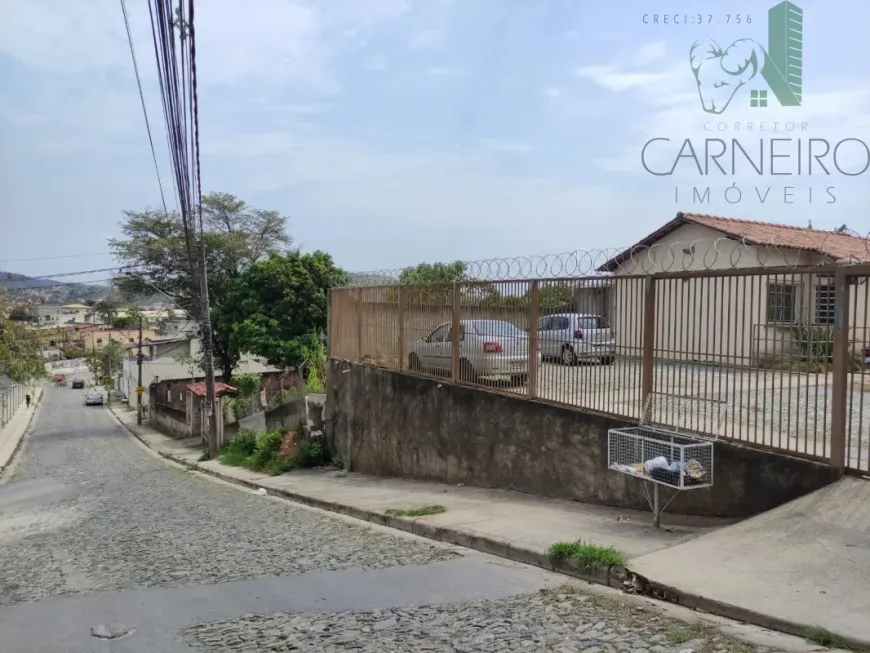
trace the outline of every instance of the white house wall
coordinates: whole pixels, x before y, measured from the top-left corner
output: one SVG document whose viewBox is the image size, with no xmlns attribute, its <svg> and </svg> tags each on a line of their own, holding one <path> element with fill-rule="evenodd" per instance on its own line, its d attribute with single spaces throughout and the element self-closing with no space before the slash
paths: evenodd
<svg viewBox="0 0 870 653">
<path fill-rule="evenodd" d="M 768 284 L 791 284 L 798 287 L 795 314 L 795 323 L 814 324 L 816 295 L 815 287 L 826 282 L 819 274 L 785 272 L 751 276 L 657 280 L 656 346 L 658 358 L 749 365 L 756 365 L 770 358 L 793 352 L 793 324 L 768 323 Z M 609 318 L 616 332 L 617 344 L 623 355 L 640 356 L 642 343 L 644 281 L 630 276 L 675 271 L 714 271 L 759 267 L 770 268 L 830 264 L 831 260 L 811 252 L 786 248 L 757 248 L 724 238 L 721 233 L 703 226 L 689 224 L 682 226 L 645 251 L 639 253 L 617 271 L 610 292 Z M 867 327 L 867 287 L 854 285 L 851 294 L 851 338 L 856 351 L 870 344 L 870 331 Z"/>
</svg>

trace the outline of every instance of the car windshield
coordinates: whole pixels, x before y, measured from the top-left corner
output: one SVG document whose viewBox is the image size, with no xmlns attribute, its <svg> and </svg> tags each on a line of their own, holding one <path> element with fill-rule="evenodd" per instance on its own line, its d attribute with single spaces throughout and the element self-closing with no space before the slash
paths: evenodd
<svg viewBox="0 0 870 653">
<path fill-rule="evenodd" d="M 583 316 L 578 319 L 578 327 L 582 329 L 606 329 L 611 327 L 605 318 L 598 316 Z"/>
<path fill-rule="evenodd" d="M 504 321 L 490 320 L 478 321 L 471 323 L 474 329 L 479 335 L 510 337 L 526 337 L 526 333 L 511 323 Z"/>
</svg>

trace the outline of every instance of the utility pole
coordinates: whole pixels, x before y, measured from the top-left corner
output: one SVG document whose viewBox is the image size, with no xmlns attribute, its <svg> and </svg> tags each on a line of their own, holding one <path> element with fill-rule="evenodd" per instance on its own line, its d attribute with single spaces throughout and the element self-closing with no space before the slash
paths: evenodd
<svg viewBox="0 0 870 653">
<path fill-rule="evenodd" d="M 96 341 L 92 336 L 92 358 L 93 362 L 94 382 L 94 386 L 98 385 L 98 370 L 99 364 L 96 352 Z"/>
<path fill-rule="evenodd" d="M 143 362 L 142 341 L 142 317 L 141 314 L 139 319 L 138 340 L 138 348 L 137 361 L 138 369 L 137 400 L 137 425 L 142 426 L 142 396 L 143 392 L 142 381 L 142 366 Z"/>
<path fill-rule="evenodd" d="M 107 401 L 110 406 L 111 402 L 111 394 L 114 383 L 113 368 L 113 341 L 110 331 L 108 338 L 108 350 L 106 366 L 108 371 L 107 375 L 112 381 L 112 386 L 107 388 Z"/>
<path fill-rule="evenodd" d="M 200 270 L 201 292 L 201 321 L 202 341 L 206 382 L 206 405 L 205 414 L 207 422 L 209 455 L 213 460 L 218 454 L 217 431 L 217 419 L 222 416 L 215 415 L 215 381 L 212 336 L 210 318 L 210 304 L 208 290 L 206 263 L 206 254 L 204 238 L 201 232 L 200 237 Z"/>
</svg>

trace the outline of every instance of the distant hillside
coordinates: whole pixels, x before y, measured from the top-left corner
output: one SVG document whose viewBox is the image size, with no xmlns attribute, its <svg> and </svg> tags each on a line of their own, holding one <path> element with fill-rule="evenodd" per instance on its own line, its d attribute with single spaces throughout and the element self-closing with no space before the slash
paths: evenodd
<svg viewBox="0 0 870 653">
<path fill-rule="evenodd" d="M 13 272 L 0 270 L 0 287 L 4 287 L 8 290 L 13 290 L 42 287 L 55 285 L 59 282 L 51 279 L 37 278 L 30 278 L 25 275 Z"/>
<path fill-rule="evenodd" d="M 110 292 L 110 287 L 98 284 L 75 283 L 46 278 L 32 278 L 11 271 L 0 271 L 0 289 L 5 289 L 14 300 L 44 301 L 44 303 L 53 304 L 69 303 L 102 298 Z"/>
</svg>

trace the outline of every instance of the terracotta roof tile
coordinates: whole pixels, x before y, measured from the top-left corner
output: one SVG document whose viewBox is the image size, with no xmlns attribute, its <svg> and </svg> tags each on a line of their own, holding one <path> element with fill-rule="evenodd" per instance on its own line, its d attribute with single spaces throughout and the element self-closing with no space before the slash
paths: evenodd
<svg viewBox="0 0 870 653">
<path fill-rule="evenodd" d="M 206 384 L 203 382 L 194 382 L 196 383 L 191 383 L 186 386 L 189 391 L 198 396 L 206 396 Z M 221 382 L 215 382 L 215 392 L 216 396 L 226 393 L 238 392 L 237 388 Z"/>
<path fill-rule="evenodd" d="M 685 213 L 677 214 L 687 221 L 702 225 L 744 239 L 747 243 L 809 250 L 837 259 L 854 259 L 860 261 L 870 261 L 870 239 L 845 233 L 779 224 L 721 217 L 703 214 Z"/>
<path fill-rule="evenodd" d="M 696 224 L 710 228 L 732 237 L 743 240 L 746 244 L 807 250 L 830 257 L 835 260 L 848 259 L 861 262 L 870 261 L 870 239 L 845 233 L 764 222 L 693 213 L 685 213 L 679 212 L 675 218 L 633 246 L 624 250 L 597 269 L 600 271 L 613 270 L 639 250 L 646 248 L 665 237 L 683 224 Z"/>
</svg>

